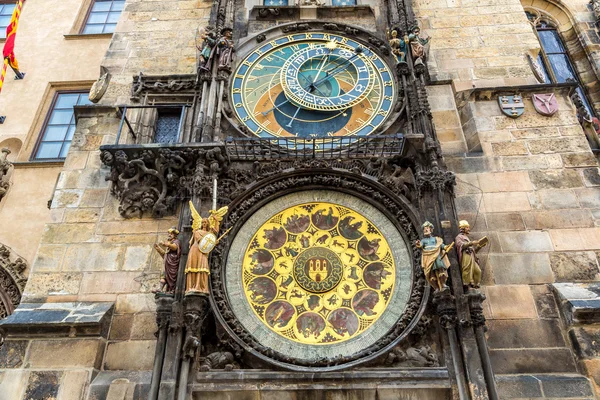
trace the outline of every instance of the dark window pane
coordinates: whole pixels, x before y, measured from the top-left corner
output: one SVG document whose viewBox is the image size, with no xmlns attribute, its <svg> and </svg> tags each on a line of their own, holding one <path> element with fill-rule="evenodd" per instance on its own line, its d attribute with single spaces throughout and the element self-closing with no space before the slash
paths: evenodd
<svg viewBox="0 0 600 400">
<path fill-rule="evenodd" d="M 60 154 L 60 158 L 66 158 L 67 155 L 70 147 L 71 142 L 69 141 L 65 141 L 61 151 Z"/>
<path fill-rule="evenodd" d="M 541 66 L 543 74 L 544 79 L 544 83 L 551 83 L 551 80 L 548 72 L 547 67 L 544 62 L 542 58 L 541 54 L 539 54 L 537 60 L 538 64 Z"/>
<path fill-rule="evenodd" d="M 543 48 L 546 53 L 561 53 L 565 51 L 563 47 L 560 39 L 556 30 L 543 30 L 538 32 Z"/>
<path fill-rule="evenodd" d="M 58 158 L 62 147 L 62 142 L 51 142 L 47 143 L 41 143 L 36 156 L 37 159 L 54 159 Z"/>
<path fill-rule="evenodd" d="M 549 62 L 553 70 L 556 77 L 558 83 L 563 83 L 570 79 L 577 81 L 575 74 L 568 58 L 565 54 L 555 54 L 551 55 L 548 55 Z"/>
<path fill-rule="evenodd" d="M 48 126 L 45 132 L 44 136 L 42 140 L 45 141 L 63 141 L 67 132 L 69 125 L 57 125 L 55 126 Z"/>
<path fill-rule="evenodd" d="M 49 122 L 50 125 L 68 125 L 71 121 L 73 114 L 73 110 L 71 109 L 69 110 L 54 110 L 50 119 Z"/>
<path fill-rule="evenodd" d="M 83 32 L 85 34 L 89 34 L 102 33 L 104 25 L 100 24 L 98 25 L 86 25 Z"/>
<path fill-rule="evenodd" d="M 180 115 L 176 114 L 165 114 L 159 116 L 157 121 L 155 137 L 155 142 L 160 143 L 172 143 L 177 142 L 178 138 L 178 132 L 180 117 Z"/>
<path fill-rule="evenodd" d="M 102 11 L 106 12 L 110 10 L 111 5 L 111 1 L 100 1 L 96 0 L 92 8 L 92 10 L 93 12 Z"/>
<path fill-rule="evenodd" d="M 581 87 L 577 87 L 577 89 L 576 90 L 582 100 L 583 104 L 590 115 L 590 116 L 594 116 L 594 113 Z"/>
</svg>

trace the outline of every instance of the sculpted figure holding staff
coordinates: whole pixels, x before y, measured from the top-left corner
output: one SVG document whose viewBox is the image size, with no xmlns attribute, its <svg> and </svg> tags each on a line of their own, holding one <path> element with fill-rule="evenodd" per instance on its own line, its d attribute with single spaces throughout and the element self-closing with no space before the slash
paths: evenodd
<svg viewBox="0 0 600 400">
<path fill-rule="evenodd" d="M 194 292 L 207 294 L 209 293 L 208 280 L 210 273 L 208 258 L 209 254 L 214 248 L 219 241 L 228 231 L 225 232 L 221 237 L 217 238 L 221 221 L 228 211 L 228 207 L 223 207 L 216 211 L 212 209 L 208 218 L 202 218 L 195 208 L 191 200 L 189 203 L 193 221 L 192 226 L 192 236 L 189 243 L 190 249 L 185 270 L 186 278 L 186 293 Z"/>
<path fill-rule="evenodd" d="M 160 289 L 153 292 L 162 292 L 171 293 L 174 291 L 177 279 L 180 257 L 181 259 L 181 244 L 178 238 L 179 232 L 177 228 L 174 227 L 168 230 L 168 239 L 162 242 L 154 245 L 155 250 L 160 254 L 164 261 L 164 269 L 160 279 Z"/>
<path fill-rule="evenodd" d="M 432 236 L 434 225 L 428 221 L 422 224 L 423 233 L 423 238 L 415 242 L 416 247 L 422 250 L 422 254 L 421 261 L 425 276 L 430 285 L 437 291 L 449 289 L 446 283 L 448 277 L 447 269 L 451 266 L 447 254 L 455 244 L 445 245 L 441 237 Z"/>
<path fill-rule="evenodd" d="M 477 252 L 489 243 L 488 237 L 484 237 L 478 240 L 471 241 L 468 236 L 470 232 L 470 226 L 468 222 L 462 219 L 459 223 L 460 234 L 455 239 L 457 247 L 457 251 L 459 262 L 461 266 L 463 286 L 470 288 L 478 289 L 481 281 L 482 272 Z"/>
</svg>

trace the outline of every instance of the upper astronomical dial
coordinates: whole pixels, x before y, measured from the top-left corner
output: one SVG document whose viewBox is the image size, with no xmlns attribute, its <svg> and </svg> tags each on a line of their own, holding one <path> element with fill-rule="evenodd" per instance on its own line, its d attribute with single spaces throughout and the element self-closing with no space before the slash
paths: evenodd
<svg viewBox="0 0 600 400">
<path fill-rule="evenodd" d="M 285 63 L 281 71 L 281 82 L 286 97 L 296 105 L 302 108 L 325 111 L 343 110 L 360 103 L 371 90 L 373 86 L 374 74 L 368 59 L 362 54 L 362 48 L 338 47 L 337 42 L 331 41 L 324 46 L 310 47 L 296 54 Z M 348 73 L 356 78 L 352 87 L 342 87 L 334 77 L 344 72 Z M 318 69 L 313 75 L 310 70 L 316 62 Z"/>
<path fill-rule="evenodd" d="M 390 68 L 380 57 L 366 46 L 345 36 L 319 32 L 305 32 L 281 37 L 265 43 L 247 55 L 239 64 L 233 77 L 231 93 L 232 104 L 237 118 L 252 133 L 260 137 L 293 137 L 308 138 L 318 136 L 365 136 L 372 133 L 383 124 L 392 111 L 396 93 L 396 85 Z"/>
</svg>

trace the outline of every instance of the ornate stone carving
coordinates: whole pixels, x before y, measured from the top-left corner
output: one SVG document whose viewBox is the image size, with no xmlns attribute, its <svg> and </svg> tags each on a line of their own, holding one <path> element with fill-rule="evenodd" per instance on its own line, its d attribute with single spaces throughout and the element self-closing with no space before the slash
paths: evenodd
<svg viewBox="0 0 600 400">
<path fill-rule="evenodd" d="M 89 100 L 94 103 L 96 103 L 101 99 L 105 93 L 108 87 L 111 77 L 109 70 L 105 67 L 101 66 L 101 74 L 99 78 L 95 81 L 90 90 L 89 95 Z"/>
<path fill-rule="evenodd" d="M 431 168 L 419 168 L 415 176 L 416 187 L 420 196 L 427 191 L 449 190 L 453 194 L 455 183 L 455 176 L 452 172 L 443 170 L 437 167 Z"/>
<path fill-rule="evenodd" d="M 199 371 L 206 372 L 212 370 L 219 369 L 223 369 L 226 371 L 230 371 L 234 369 L 239 369 L 239 365 L 235 361 L 234 355 L 229 352 L 215 352 L 199 359 Z"/>
<path fill-rule="evenodd" d="M 13 254 L 9 247 L 0 244 L 0 319 L 4 318 L 12 313 L 14 309 L 19 303 L 27 280 L 23 273 L 27 267 L 25 260 Z"/>
<path fill-rule="evenodd" d="M 440 291 L 435 293 L 433 297 L 433 303 L 436 307 L 436 313 L 439 317 L 439 322 L 442 327 L 447 330 L 454 329 L 457 323 L 457 312 L 455 300 L 454 296 L 450 293 L 449 289 L 444 291 Z"/>
<path fill-rule="evenodd" d="M 8 155 L 12 152 L 7 148 L 2 148 L 0 151 L 0 202 L 7 192 L 10 186 L 8 179 L 8 174 L 9 170 L 14 166 L 10 161 L 7 160 Z"/>
<path fill-rule="evenodd" d="M 131 90 L 131 100 L 135 102 L 140 100 L 142 92 L 149 91 L 156 93 L 164 93 L 177 92 L 192 91 L 197 88 L 197 84 L 195 76 L 190 75 L 189 78 L 182 76 L 173 77 L 163 76 L 146 76 L 141 71 L 138 76 L 134 78 L 133 84 Z"/>
<path fill-rule="evenodd" d="M 389 366 L 398 367 L 439 367 L 439 362 L 437 354 L 427 345 L 424 345 L 416 347 L 408 347 L 406 350 L 399 346 L 394 347 L 392 351 L 388 355 L 385 364 Z"/>
</svg>

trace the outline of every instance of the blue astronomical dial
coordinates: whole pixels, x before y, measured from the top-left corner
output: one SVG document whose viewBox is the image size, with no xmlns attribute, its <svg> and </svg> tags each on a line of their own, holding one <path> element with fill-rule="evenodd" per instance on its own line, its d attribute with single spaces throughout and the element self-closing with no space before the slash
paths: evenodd
<svg viewBox="0 0 600 400">
<path fill-rule="evenodd" d="M 266 42 L 242 59 L 235 70 L 231 86 L 231 99 L 234 111 L 241 124 L 245 125 L 253 134 L 263 138 L 284 137 L 347 136 L 351 135 L 364 136 L 371 134 L 383 124 L 392 110 L 396 94 L 396 84 L 390 68 L 378 55 L 362 44 L 342 35 L 317 32 L 306 32 L 285 36 Z"/>
</svg>

